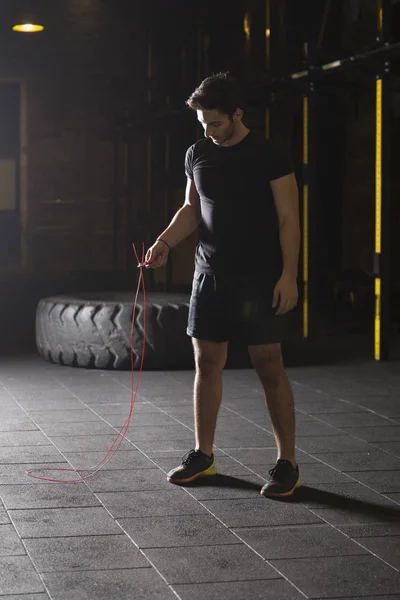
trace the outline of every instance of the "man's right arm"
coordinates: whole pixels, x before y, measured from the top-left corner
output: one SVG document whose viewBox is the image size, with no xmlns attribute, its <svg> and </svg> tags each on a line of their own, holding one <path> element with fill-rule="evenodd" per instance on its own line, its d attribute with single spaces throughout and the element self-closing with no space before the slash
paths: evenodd
<svg viewBox="0 0 400 600">
<path fill-rule="evenodd" d="M 179 244 L 184 239 L 190 235 L 199 225 L 201 220 L 200 203 L 199 196 L 193 180 L 187 177 L 187 182 L 185 196 L 185 203 L 176 213 L 168 227 L 158 237 L 166 241 L 171 248 Z"/>
<path fill-rule="evenodd" d="M 159 235 L 158 239 L 155 243 L 148 251 L 146 255 L 146 260 L 148 268 L 156 268 L 164 266 L 168 260 L 169 248 L 173 248 L 197 229 L 201 220 L 200 202 L 198 193 L 193 180 L 187 177 L 187 181 L 184 204 L 176 213 L 168 227 Z"/>
</svg>

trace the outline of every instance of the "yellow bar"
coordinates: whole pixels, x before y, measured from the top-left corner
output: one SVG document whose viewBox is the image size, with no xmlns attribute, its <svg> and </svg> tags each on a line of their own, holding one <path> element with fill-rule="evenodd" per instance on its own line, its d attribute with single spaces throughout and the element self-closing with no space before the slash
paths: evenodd
<svg viewBox="0 0 400 600">
<path fill-rule="evenodd" d="M 380 361 L 381 355 L 381 346 L 380 331 L 381 325 L 380 321 L 381 305 L 381 279 L 376 277 L 375 284 L 375 309 L 374 344 L 374 356 L 375 360 Z"/>
<path fill-rule="evenodd" d="M 376 184 L 375 195 L 375 252 L 379 254 L 381 251 L 381 208 L 382 168 L 382 88 L 382 80 L 377 78 L 376 85 L 376 166 L 375 186 Z"/>
<path fill-rule="evenodd" d="M 382 198 L 382 80 L 377 78 L 376 85 L 376 135 L 375 178 L 375 254 L 381 255 L 381 220 Z M 374 356 L 375 360 L 379 361 L 381 357 L 381 336 L 380 338 L 381 322 L 380 318 L 381 312 L 381 279 L 376 277 L 375 284 L 375 307 L 374 330 Z"/>
</svg>

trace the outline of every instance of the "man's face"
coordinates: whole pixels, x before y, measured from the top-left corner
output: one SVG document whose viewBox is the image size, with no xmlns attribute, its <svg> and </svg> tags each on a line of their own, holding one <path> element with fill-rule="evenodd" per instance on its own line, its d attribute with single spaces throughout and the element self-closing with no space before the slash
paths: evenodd
<svg viewBox="0 0 400 600">
<path fill-rule="evenodd" d="M 205 137 L 210 138 L 217 145 L 222 145 L 230 139 L 234 133 L 235 129 L 235 115 L 232 119 L 229 115 L 221 113 L 217 110 L 211 110 L 207 111 L 197 110 L 197 116 L 199 121 L 203 126 L 205 133 Z"/>
</svg>

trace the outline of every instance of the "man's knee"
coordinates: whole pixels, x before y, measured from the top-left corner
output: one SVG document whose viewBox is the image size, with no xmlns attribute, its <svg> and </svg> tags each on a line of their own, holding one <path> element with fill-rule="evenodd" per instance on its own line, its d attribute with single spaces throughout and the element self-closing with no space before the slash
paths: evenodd
<svg viewBox="0 0 400 600">
<path fill-rule="evenodd" d="M 193 341 L 195 360 L 196 370 L 200 375 L 205 376 L 212 374 L 222 373 L 226 363 L 227 357 L 227 343 L 218 343 L 194 339 Z"/>
<path fill-rule="evenodd" d="M 269 344 L 271 345 L 255 346 L 249 346 L 249 352 L 252 363 L 259 377 L 265 380 L 272 385 L 278 385 L 285 375 L 283 362 L 280 344 Z"/>
</svg>

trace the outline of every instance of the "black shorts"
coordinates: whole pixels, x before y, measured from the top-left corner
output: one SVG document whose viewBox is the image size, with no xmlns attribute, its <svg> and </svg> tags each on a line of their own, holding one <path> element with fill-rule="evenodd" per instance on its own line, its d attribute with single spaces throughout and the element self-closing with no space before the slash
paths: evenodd
<svg viewBox="0 0 400 600">
<path fill-rule="evenodd" d="M 195 271 L 193 280 L 189 311 L 187 333 L 191 337 L 202 340 L 221 342 L 235 340 L 242 342 L 248 345 L 262 345 L 282 342 L 292 313 L 279 316 L 275 314 L 276 309 L 272 307 L 273 297 L 273 292 L 276 282 L 263 281 L 259 279 L 220 277 Z"/>
</svg>

